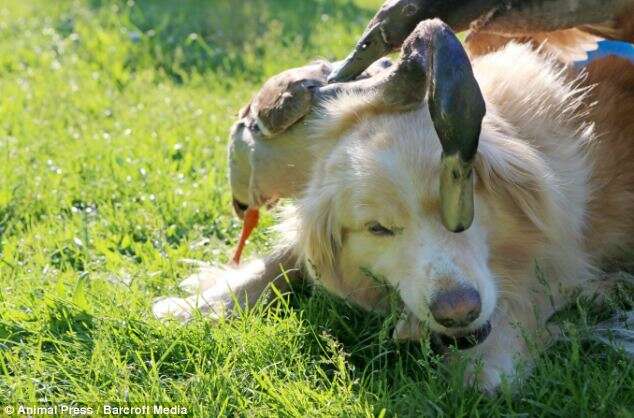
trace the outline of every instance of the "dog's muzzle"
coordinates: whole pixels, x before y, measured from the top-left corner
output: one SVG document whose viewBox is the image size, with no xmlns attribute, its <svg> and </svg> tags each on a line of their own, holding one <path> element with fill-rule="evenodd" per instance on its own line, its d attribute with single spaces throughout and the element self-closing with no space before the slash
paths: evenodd
<svg viewBox="0 0 634 418">
<path fill-rule="evenodd" d="M 489 335 L 492 329 L 491 323 L 488 321 L 482 326 L 472 331 L 457 334 L 451 336 L 436 332 L 432 333 L 432 344 L 437 351 L 444 352 L 452 348 L 460 350 L 466 350 L 474 347 L 485 341 Z"/>
</svg>

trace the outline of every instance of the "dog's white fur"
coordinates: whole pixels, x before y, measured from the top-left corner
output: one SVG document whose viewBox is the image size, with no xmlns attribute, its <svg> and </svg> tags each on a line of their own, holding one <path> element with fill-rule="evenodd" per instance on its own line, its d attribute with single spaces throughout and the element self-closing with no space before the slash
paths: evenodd
<svg viewBox="0 0 634 418">
<path fill-rule="evenodd" d="M 314 154 L 318 161 L 304 195 L 285 215 L 279 252 L 267 259 L 254 261 L 239 269 L 205 274 L 185 282 L 189 290 L 200 289 L 200 293 L 188 299 L 166 299 L 155 303 L 155 314 L 160 317 L 171 315 L 187 320 L 196 307 L 205 311 L 232 308 L 233 301 L 252 302 L 275 277 L 280 263 L 290 267 L 299 260 L 314 280 L 332 292 L 369 309 L 386 309 L 386 292 L 374 279 L 381 278 L 398 292 L 410 317 L 407 323 L 447 334 L 453 333 L 434 321 L 428 309 L 433 293 L 468 283 L 479 291 L 482 301 L 481 315 L 468 329 L 474 329 L 491 320 L 493 332 L 483 343 L 465 352 L 475 360 L 468 376 L 486 390 L 495 389 L 504 377 L 517 378 L 517 365 L 530 357 L 525 335 L 545 344 L 545 322 L 576 288 L 593 293 L 601 259 L 618 255 L 618 250 L 632 245 L 632 223 L 591 226 L 596 214 L 589 212 L 598 198 L 621 214 L 634 211 L 634 185 L 623 191 L 629 198 L 602 195 L 603 181 L 593 170 L 598 159 L 604 159 L 611 141 L 601 141 L 588 117 L 588 88 L 579 80 L 573 80 L 552 60 L 524 45 L 510 44 L 502 50 L 473 60 L 473 67 L 487 104 L 475 169 L 476 195 L 476 217 L 470 229 L 457 235 L 443 228 L 438 211 L 438 176 L 441 148 L 426 105 L 410 113 L 365 112 L 374 99 L 370 96 L 344 96 L 326 104 L 314 123 Z M 395 232 L 393 236 L 376 236 L 368 231 L 368 225 L 375 221 Z M 619 170 L 633 169 L 601 161 L 602 172 L 619 177 Z M 417 335 L 404 321 L 396 331 Z M 483 368 L 475 368 L 476 359 L 481 359 Z M 630 132 L 628 150 L 634 148 Z M 601 246 L 591 244 L 591 240 L 601 241 Z M 627 234 L 616 229 L 631 228 Z"/>
</svg>

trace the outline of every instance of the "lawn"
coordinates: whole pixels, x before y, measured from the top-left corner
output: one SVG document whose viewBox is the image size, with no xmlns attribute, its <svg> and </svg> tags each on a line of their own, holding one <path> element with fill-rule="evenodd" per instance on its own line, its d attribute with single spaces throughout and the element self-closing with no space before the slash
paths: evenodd
<svg viewBox="0 0 634 418">
<path fill-rule="evenodd" d="M 390 339 L 393 319 L 365 314 L 317 290 L 278 298 L 278 304 L 259 307 L 232 320 L 214 323 L 199 317 L 186 326 L 156 321 L 150 313 L 154 297 L 178 293 L 177 284 L 194 269 L 180 261 L 184 258 L 226 263 L 241 226 L 232 214 L 225 159 L 228 129 L 239 109 L 267 76 L 318 57 L 343 58 L 380 2 L 376 0 L 305 0 L 131 1 L 2 0 L 0 12 L 0 405 L 71 404 L 93 406 L 98 414 L 103 404 L 185 406 L 193 416 L 245 415 L 250 416 L 634 416 L 634 362 L 621 353 L 582 339 L 588 325 L 607 314 L 579 301 L 564 318 L 567 338 L 539 357 L 535 371 L 520 391 L 505 390 L 491 398 L 462 386 L 461 368 L 448 370 L 426 344 L 396 344 Z M 273 236 L 262 227 L 253 238 L 248 252 L 265 252 Z"/>
</svg>

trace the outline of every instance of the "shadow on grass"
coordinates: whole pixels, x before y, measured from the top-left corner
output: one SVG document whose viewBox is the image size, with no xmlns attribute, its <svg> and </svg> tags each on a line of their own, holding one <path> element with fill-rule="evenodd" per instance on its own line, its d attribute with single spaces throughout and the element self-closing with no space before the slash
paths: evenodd
<svg viewBox="0 0 634 418">
<path fill-rule="evenodd" d="M 48 311 L 48 318 L 44 330 L 50 337 L 44 344 L 44 349 L 56 350 L 61 346 L 67 347 L 71 343 L 77 344 L 77 347 L 87 352 L 91 352 L 94 345 L 93 332 L 96 325 L 93 316 L 84 310 L 63 300 L 53 300 L 49 302 Z"/>
</svg>

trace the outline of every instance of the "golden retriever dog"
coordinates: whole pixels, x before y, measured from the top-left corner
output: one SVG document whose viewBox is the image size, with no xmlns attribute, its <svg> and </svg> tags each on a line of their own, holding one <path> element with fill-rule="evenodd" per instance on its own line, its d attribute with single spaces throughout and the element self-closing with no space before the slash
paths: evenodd
<svg viewBox="0 0 634 418">
<path fill-rule="evenodd" d="M 530 366 L 529 339 L 544 347 L 554 337 L 546 331 L 546 321 L 577 292 L 602 294 L 610 285 L 601 273 L 607 262 L 613 268 L 634 245 L 634 64 L 616 57 L 594 62 L 581 74 L 567 69 L 551 56 L 528 45 L 510 43 L 498 51 L 472 59 L 471 66 L 486 106 L 479 133 L 477 151 L 467 174 L 473 185 L 474 216 L 470 226 L 460 233 L 449 230 L 441 215 L 441 156 L 447 153 L 432 101 L 442 92 L 442 82 L 428 74 L 417 106 L 392 106 L 380 88 L 353 89 L 327 99 L 309 120 L 315 167 L 301 196 L 282 212 L 280 247 L 272 255 L 251 261 L 238 268 L 205 268 L 182 283 L 191 297 L 160 299 L 154 305 L 155 316 L 188 320 L 196 310 L 215 317 L 229 314 L 236 304 L 252 305 L 271 282 L 284 289 L 280 265 L 289 271 L 290 278 L 304 276 L 338 296 L 371 310 L 388 309 L 388 292 L 399 294 L 404 314 L 395 331 L 395 338 L 419 338 L 428 334 L 462 351 L 449 350 L 448 359 L 461 354 L 473 361 L 464 378 L 486 391 L 494 391 L 504 379 L 518 380 Z M 427 47 L 446 38 L 426 35 L 444 30 L 441 23 L 432 21 L 413 34 Z M 438 55 L 409 49 L 415 42 L 406 43 L 402 51 L 427 63 L 440 59 Z"/>
</svg>

